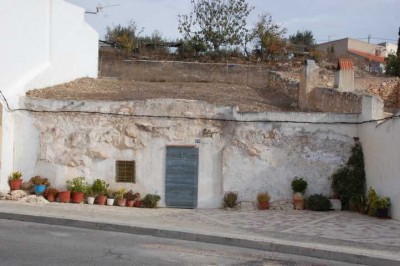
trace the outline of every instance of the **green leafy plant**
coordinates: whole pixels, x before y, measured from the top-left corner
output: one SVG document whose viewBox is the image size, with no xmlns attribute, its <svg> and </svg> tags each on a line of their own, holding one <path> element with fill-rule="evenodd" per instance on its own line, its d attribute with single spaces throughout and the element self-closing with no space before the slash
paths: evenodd
<svg viewBox="0 0 400 266">
<path fill-rule="evenodd" d="M 360 143 L 356 140 L 355 146 L 352 148 L 351 155 L 346 165 L 337 170 L 332 176 L 332 190 L 337 193 L 342 203 L 342 207 L 345 209 L 350 209 L 350 199 L 355 198 L 361 198 L 365 193 L 366 180 L 365 176 L 364 163 L 364 158 L 362 148 Z"/>
<path fill-rule="evenodd" d="M 106 195 L 107 193 L 107 189 L 109 185 L 105 181 L 100 179 L 96 179 L 93 183 L 91 188 L 92 188 L 94 194 L 97 195 Z"/>
<path fill-rule="evenodd" d="M 95 193 L 94 193 L 92 188 L 89 186 L 86 191 L 85 193 L 86 197 L 94 197 L 95 195 Z"/>
<path fill-rule="evenodd" d="M 107 198 L 112 199 L 114 199 L 115 195 L 115 192 L 117 192 L 111 189 L 107 189 L 106 193 L 107 197 Z"/>
<path fill-rule="evenodd" d="M 321 194 L 316 194 L 309 196 L 307 200 L 307 208 L 314 211 L 329 211 L 331 207 L 331 203 L 329 199 Z"/>
<path fill-rule="evenodd" d="M 114 193 L 115 200 L 116 199 L 123 199 L 124 197 L 125 192 L 126 194 L 126 189 L 124 188 L 123 188 L 116 190 Z"/>
<path fill-rule="evenodd" d="M 264 202 L 269 202 L 270 197 L 268 193 L 266 192 L 261 192 L 263 193 L 258 193 L 257 198 L 257 200 L 259 203 Z"/>
<path fill-rule="evenodd" d="M 86 181 L 85 177 L 76 177 L 71 180 L 66 181 L 67 185 L 67 189 L 72 192 L 81 192 L 86 193 L 86 192 L 89 187 L 87 180 Z"/>
<path fill-rule="evenodd" d="M 47 178 L 44 178 L 40 176 L 35 176 L 30 179 L 32 180 L 30 180 L 33 185 L 43 185 L 50 186 L 50 184 Z"/>
<path fill-rule="evenodd" d="M 370 187 L 367 194 L 367 199 L 366 210 L 369 216 L 375 216 L 379 208 L 380 209 L 387 209 L 391 206 L 391 201 L 389 197 L 380 197 L 372 187 Z"/>
<path fill-rule="evenodd" d="M 16 180 L 21 179 L 22 175 L 23 174 L 19 171 L 15 171 L 11 173 L 8 178 L 10 179 L 8 180 Z"/>
<path fill-rule="evenodd" d="M 160 201 L 161 197 L 159 195 L 153 194 L 147 194 L 142 201 L 144 207 L 149 208 L 157 208 L 158 202 Z"/>
<path fill-rule="evenodd" d="M 224 194 L 223 201 L 224 207 L 231 208 L 235 208 L 237 205 L 238 194 L 234 192 L 228 192 Z"/>
<path fill-rule="evenodd" d="M 292 181 L 291 184 L 292 189 L 294 193 L 300 192 L 298 193 L 304 194 L 305 190 L 306 190 L 308 185 L 307 181 L 302 178 L 296 176 Z"/>
<path fill-rule="evenodd" d="M 359 195 L 359 194 L 351 197 L 349 201 L 349 207 L 350 209 L 361 213 L 365 213 L 366 205 L 366 199 L 364 195 Z"/>
</svg>

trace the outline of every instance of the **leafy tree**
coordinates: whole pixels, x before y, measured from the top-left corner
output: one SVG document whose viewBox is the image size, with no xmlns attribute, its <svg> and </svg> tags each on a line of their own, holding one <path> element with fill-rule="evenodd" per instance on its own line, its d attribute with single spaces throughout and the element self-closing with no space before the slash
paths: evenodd
<svg viewBox="0 0 400 266">
<path fill-rule="evenodd" d="M 400 77 L 400 57 L 393 54 L 390 54 L 385 60 L 387 64 L 386 67 L 386 74 L 392 76 L 396 76 Z"/>
<path fill-rule="evenodd" d="M 191 0 L 192 10 L 191 14 L 179 15 L 179 26 L 178 28 L 181 34 L 183 34 L 185 40 L 190 40 L 194 43 L 203 43 L 217 51 L 223 46 L 239 45 L 242 44 L 245 37 L 248 32 L 246 28 L 248 16 L 253 9 L 245 0 Z"/>
<path fill-rule="evenodd" d="M 289 36 L 289 40 L 292 44 L 299 45 L 303 46 L 308 47 L 315 45 L 315 40 L 312 31 L 306 30 L 304 31 L 297 31 L 296 34 Z"/>
<path fill-rule="evenodd" d="M 131 52 L 134 48 L 136 44 L 136 35 L 137 27 L 135 23 L 136 22 L 130 21 L 128 25 L 126 26 L 119 25 L 110 27 L 111 26 L 107 26 L 105 38 L 107 42 L 113 43 L 118 47 L 128 51 Z"/>
<path fill-rule="evenodd" d="M 338 169 L 332 176 L 332 187 L 333 191 L 337 193 L 340 198 L 342 202 L 342 206 L 347 209 L 351 208 L 352 204 L 354 206 L 362 202 L 365 195 L 366 179 L 365 175 L 364 162 L 364 157 L 362 148 L 361 143 L 357 140 L 354 146 L 351 151 L 351 155 L 346 165 Z"/>
<path fill-rule="evenodd" d="M 400 26 L 399 29 L 399 33 L 398 46 L 396 55 L 394 54 L 390 54 L 385 60 L 387 65 L 386 66 L 386 73 L 387 75 L 400 77 Z"/>
<path fill-rule="evenodd" d="M 275 59 L 276 57 L 285 53 L 285 49 L 286 43 L 282 36 L 286 33 L 286 29 L 273 22 L 272 16 L 267 13 L 259 16 L 259 18 L 252 31 L 253 36 L 256 43 L 256 47 L 259 52 L 261 59 Z"/>
</svg>

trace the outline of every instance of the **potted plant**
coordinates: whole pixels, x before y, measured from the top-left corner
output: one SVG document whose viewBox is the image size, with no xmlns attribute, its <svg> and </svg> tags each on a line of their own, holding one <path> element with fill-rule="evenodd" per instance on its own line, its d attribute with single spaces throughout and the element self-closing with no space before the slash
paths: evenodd
<svg viewBox="0 0 400 266">
<path fill-rule="evenodd" d="M 114 191 L 110 189 L 108 189 L 107 192 L 107 205 L 109 206 L 113 206 L 115 201 L 114 196 L 115 191 Z"/>
<path fill-rule="evenodd" d="M 44 178 L 40 176 L 33 176 L 30 181 L 34 186 L 35 193 L 36 195 L 40 195 L 45 191 L 46 187 L 50 185 L 47 178 Z"/>
<path fill-rule="evenodd" d="M 266 192 L 261 192 L 263 193 L 258 193 L 257 198 L 258 203 L 258 207 L 260 210 L 264 210 L 269 209 L 269 200 L 270 198 L 268 193 Z"/>
<path fill-rule="evenodd" d="M 138 192 L 134 194 L 134 205 L 132 206 L 137 207 L 141 207 L 140 192 L 139 194 Z"/>
<path fill-rule="evenodd" d="M 238 194 L 234 192 L 227 192 L 226 194 L 225 192 L 223 199 L 223 203 L 225 208 L 235 208 L 237 205 Z"/>
<path fill-rule="evenodd" d="M 147 194 L 142 201 L 144 207 L 147 208 L 157 208 L 158 202 L 160 201 L 161 197 L 159 195 L 153 194 Z"/>
<path fill-rule="evenodd" d="M 381 218 L 388 218 L 389 216 L 389 209 L 391 205 L 391 201 L 389 197 L 380 197 L 372 187 L 370 187 L 367 194 L 367 201 L 366 205 L 368 215 L 373 216 L 375 216 Z"/>
<path fill-rule="evenodd" d="M 72 202 L 75 203 L 82 203 L 84 199 L 84 193 L 87 191 L 88 187 L 88 183 L 85 178 L 86 177 L 76 177 L 71 180 L 69 180 L 65 183 L 67 183 L 67 189 L 72 192 L 71 193 Z"/>
<path fill-rule="evenodd" d="M 48 187 L 44 190 L 43 195 L 49 202 L 54 202 L 57 197 L 57 195 L 59 191 L 57 189 L 50 187 Z"/>
<path fill-rule="evenodd" d="M 105 181 L 100 179 L 96 179 L 93 184 L 92 187 L 92 189 L 94 193 L 96 196 L 96 200 L 97 204 L 101 205 L 105 205 L 107 198 L 106 193 L 107 195 L 107 189 L 109 185 Z"/>
<path fill-rule="evenodd" d="M 13 171 L 9 176 L 9 181 L 10 189 L 13 190 L 19 190 L 21 188 L 22 182 L 22 173 L 18 171 Z"/>
<path fill-rule="evenodd" d="M 87 202 L 88 204 L 93 205 L 95 200 L 95 196 L 93 191 L 91 187 L 87 187 L 89 188 L 87 189 L 85 194 L 87 198 Z"/>
<path fill-rule="evenodd" d="M 124 188 L 122 188 L 114 192 L 115 199 L 117 200 L 117 205 L 120 206 L 125 206 L 126 204 L 126 199 L 124 197 L 125 192 L 126 194 L 126 189 Z"/>
<path fill-rule="evenodd" d="M 129 207 L 133 207 L 135 202 L 136 194 L 137 193 L 135 193 L 130 189 L 125 195 L 124 197 L 126 198 L 126 206 Z"/>
<path fill-rule="evenodd" d="M 62 203 L 69 203 L 70 201 L 71 191 L 67 191 L 69 190 L 65 191 L 60 191 L 58 194 L 59 202 Z"/>
<path fill-rule="evenodd" d="M 307 181 L 302 178 L 296 176 L 292 181 L 291 184 L 292 189 L 294 194 L 293 195 L 293 200 L 294 208 L 297 210 L 303 210 L 304 208 L 304 196 L 303 196 L 307 188 L 308 183 L 307 182 Z"/>
</svg>

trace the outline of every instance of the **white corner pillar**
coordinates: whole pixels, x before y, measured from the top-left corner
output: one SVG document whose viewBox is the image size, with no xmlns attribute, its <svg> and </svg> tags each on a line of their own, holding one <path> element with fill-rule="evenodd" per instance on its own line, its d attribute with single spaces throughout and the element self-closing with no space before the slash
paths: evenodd
<svg viewBox="0 0 400 266">
<path fill-rule="evenodd" d="M 383 100 L 378 97 L 374 96 L 363 96 L 362 102 L 362 106 L 361 121 L 365 121 L 381 119 L 385 117 L 384 112 L 384 104 Z"/>
<path fill-rule="evenodd" d="M 2 118 L 2 131 L 3 129 L 2 135 L 1 151 L 2 157 L 0 173 L 0 190 L 8 190 L 9 188 L 8 181 L 8 177 L 10 173 L 14 171 L 13 166 L 14 168 L 14 119 L 13 114 L 9 112 L 3 107 Z"/>
</svg>

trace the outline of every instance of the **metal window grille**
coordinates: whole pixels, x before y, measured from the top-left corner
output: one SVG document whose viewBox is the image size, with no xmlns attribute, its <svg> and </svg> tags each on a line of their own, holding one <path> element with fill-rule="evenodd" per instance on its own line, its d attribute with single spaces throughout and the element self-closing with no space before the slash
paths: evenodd
<svg viewBox="0 0 400 266">
<path fill-rule="evenodd" d="M 135 161 L 117 161 L 116 164 L 116 182 L 135 183 Z"/>
</svg>

